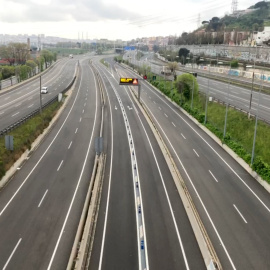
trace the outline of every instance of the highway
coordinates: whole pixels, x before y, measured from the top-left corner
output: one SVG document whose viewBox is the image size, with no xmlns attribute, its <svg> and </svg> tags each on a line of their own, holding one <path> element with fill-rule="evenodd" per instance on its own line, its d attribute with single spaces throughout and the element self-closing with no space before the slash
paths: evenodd
<svg viewBox="0 0 270 270">
<path fill-rule="evenodd" d="M 132 96 L 129 87 L 119 85 L 119 77 L 138 77 L 133 71 L 114 63 L 111 57 L 106 58 L 111 68 L 107 68 L 99 62 L 99 57 L 92 57 L 92 63 L 101 75 L 105 89 L 106 100 L 104 110 L 104 151 L 107 157 L 99 211 L 89 269 L 107 270 L 140 269 L 206 269 L 205 264 L 185 210 L 164 157 L 148 124 Z M 100 95 L 88 58 L 80 58 L 80 73 L 69 102 L 53 129 L 5 188 L 1 190 L 0 203 L 0 269 L 66 269 L 90 179 L 95 155 L 94 139 L 99 135 L 101 118 Z M 270 260 L 268 256 L 270 241 L 268 230 L 270 223 L 270 202 L 269 193 L 261 186 L 229 155 L 180 110 L 146 82 L 141 80 L 141 100 L 147 108 L 156 126 L 163 137 L 190 192 L 224 269 L 270 269 Z M 67 69 L 66 84 L 74 72 L 76 61 L 67 61 L 58 71 Z M 57 85 L 52 77 L 51 85 Z M 33 90 L 39 86 L 29 86 Z M 6 93 L 15 94 L 16 90 Z M 12 102 L 8 107 L 14 108 Z M 36 97 L 38 103 L 39 91 Z"/>
<path fill-rule="evenodd" d="M 257 113 L 260 118 L 270 123 L 270 96 L 264 93 L 260 93 L 256 91 L 252 91 L 252 99 L 251 96 L 251 89 L 246 88 L 233 85 L 230 80 L 237 79 L 233 76 L 229 77 L 223 75 L 224 79 L 228 82 L 221 82 L 217 80 L 209 79 L 204 77 L 198 76 L 197 79 L 199 86 L 199 91 L 208 95 L 222 102 L 226 103 L 228 102 L 230 106 L 233 106 L 246 112 L 250 112 L 252 115 L 256 115 Z M 143 65 L 148 65 L 154 73 L 161 75 L 161 66 L 167 64 L 158 60 L 153 60 L 153 54 L 147 54 L 142 57 L 140 61 L 134 59 L 134 55 L 130 51 L 127 55 L 131 55 L 133 58 L 123 57 L 126 59 L 128 58 L 130 62 L 136 65 L 142 66 Z M 251 81 L 250 79 L 242 78 L 241 81 L 244 84 Z M 197 72 L 197 69 L 186 68 L 187 72 Z M 164 79 L 173 80 L 172 76 L 165 76 L 167 77 Z M 185 72 L 180 71 L 176 71 L 177 76 Z M 207 71 L 198 70 L 199 72 L 203 72 L 207 75 Z M 260 82 L 256 81 L 255 83 L 260 87 Z M 265 86 L 270 84 L 264 83 Z M 250 107 L 250 100 L 251 102 L 251 110 Z M 215 73 L 211 73 L 212 76 Z M 218 76 L 222 76 L 219 73 Z"/>
<path fill-rule="evenodd" d="M 205 265 L 178 193 L 161 151 L 146 121 L 133 101 L 129 92 L 125 86 L 119 86 L 119 75 L 114 68 L 108 70 L 101 66 L 99 68 L 103 74 L 111 117 L 110 123 L 111 129 L 111 139 L 108 147 L 107 164 L 111 164 L 106 170 L 97 227 L 89 269 L 196 269 L 205 269 Z M 141 242 L 143 238 L 143 249 Z"/>
<path fill-rule="evenodd" d="M 270 261 L 267 253 L 270 241 L 268 230 L 270 223 L 270 202 L 269 193 L 260 185 L 214 141 L 175 106 L 170 103 L 157 91 L 141 79 L 142 87 L 141 99 L 146 106 L 167 143 L 187 184 L 220 259 L 224 269 L 270 269 Z M 129 69 L 124 69 L 127 78 L 137 76 Z M 118 64 L 117 70 L 124 70 Z"/>
<path fill-rule="evenodd" d="M 0 269 L 66 269 L 77 228 L 82 208 L 89 183 L 95 157 L 94 144 L 94 138 L 99 135 L 101 113 L 100 106 L 99 92 L 96 86 L 96 82 L 87 60 L 81 60 L 81 72 L 69 102 L 53 129 L 40 146 L 32 155 L 21 169 L 17 172 L 12 180 L 1 192 L 0 201 Z"/>
<path fill-rule="evenodd" d="M 12 90 L 7 91 L 3 90 L 0 91 L 0 131 L 19 120 L 40 107 L 40 79 L 39 75 L 36 79 L 26 82 L 19 86 L 15 86 Z M 74 77 L 76 65 L 79 59 L 63 59 L 58 62 L 41 76 L 41 82 L 42 86 L 47 86 L 49 90 L 47 94 L 42 94 L 42 104 L 46 103 L 49 100 L 56 96 L 68 86 Z"/>
</svg>

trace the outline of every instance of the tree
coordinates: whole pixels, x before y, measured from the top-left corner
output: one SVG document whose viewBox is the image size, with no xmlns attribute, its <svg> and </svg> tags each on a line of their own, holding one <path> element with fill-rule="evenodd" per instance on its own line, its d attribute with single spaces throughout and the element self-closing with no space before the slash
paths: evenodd
<svg viewBox="0 0 270 270">
<path fill-rule="evenodd" d="M 189 50 L 185 48 L 180 48 L 179 53 L 178 54 L 180 58 L 181 58 L 183 55 L 185 59 L 186 58 L 190 51 L 191 50 Z"/>
<path fill-rule="evenodd" d="M 238 61 L 239 60 L 233 60 L 230 62 L 230 66 L 233 68 L 237 68 L 239 66 Z"/>
<path fill-rule="evenodd" d="M 169 61 L 168 66 L 171 71 L 174 76 L 175 74 L 175 70 L 177 69 L 178 65 L 178 63 L 176 62 L 170 62 Z"/>
<path fill-rule="evenodd" d="M 32 69 L 31 70 L 32 75 L 35 75 L 36 74 L 35 70 L 36 72 L 36 68 L 37 64 L 32 60 L 27 60 L 26 62 L 26 66 L 28 66 Z"/>
<path fill-rule="evenodd" d="M 177 90 L 180 95 L 182 95 L 182 99 L 184 102 L 189 101 L 192 95 L 192 90 L 193 92 L 193 97 L 199 96 L 198 95 L 198 86 L 197 79 L 193 75 L 188 73 L 184 73 L 184 74 L 177 76 L 177 78 L 175 82 L 174 81 L 174 86 Z M 194 83 L 194 90 L 193 87 L 193 81 Z"/>
<path fill-rule="evenodd" d="M 41 52 L 41 56 L 44 58 L 45 62 L 46 70 L 48 66 L 49 65 L 52 63 L 53 59 L 53 55 L 50 51 L 46 50 L 42 50 Z"/>
</svg>

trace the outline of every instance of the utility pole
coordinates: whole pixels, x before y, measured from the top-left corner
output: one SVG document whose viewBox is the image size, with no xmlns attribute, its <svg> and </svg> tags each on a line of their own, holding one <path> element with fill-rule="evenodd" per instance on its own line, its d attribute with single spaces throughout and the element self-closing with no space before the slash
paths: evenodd
<svg viewBox="0 0 270 270">
<path fill-rule="evenodd" d="M 40 77 L 40 113 L 42 116 L 42 102 L 41 89 L 42 87 L 41 84 L 42 86 L 41 81 L 41 75 Z"/>
</svg>

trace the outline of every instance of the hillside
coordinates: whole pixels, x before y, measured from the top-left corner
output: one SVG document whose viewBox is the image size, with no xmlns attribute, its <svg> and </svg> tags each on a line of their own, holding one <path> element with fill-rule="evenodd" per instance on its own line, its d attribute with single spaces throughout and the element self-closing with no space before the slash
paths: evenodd
<svg viewBox="0 0 270 270">
<path fill-rule="evenodd" d="M 177 41 L 178 44 L 205 44 L 210 43 L 219 44 L 224 42 L 224 32 L 237 31 L 244 31 L 248 32 L 259 31 L 263 31 L 265 26 L 270 26 L 270 2 L 261 1 L 245 10 L 240 11 L 236 11 L 235 13 L 230 15 L 226 15 L 222 18 L 214 17 L 208 21 L 203 21 L 202 26 L 191 33 L 184 32 L 180 38 Z M 215 35 L 211 34 L 216 31 Z"/>
</svg>

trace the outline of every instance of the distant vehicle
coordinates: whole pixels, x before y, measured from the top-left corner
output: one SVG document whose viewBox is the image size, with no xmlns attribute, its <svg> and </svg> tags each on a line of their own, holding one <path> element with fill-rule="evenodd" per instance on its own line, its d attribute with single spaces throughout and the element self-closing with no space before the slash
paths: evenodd
<svg viewBox="0 0 270 270">
<path fill-rule="evenodd" d="M 162 66 L 161 74 L 167 75 L 171 75 L 172 73 L 168 66 Z"/>
<path fill-rule="evenodd" d="M 70 53 L 69 58 L 73 58 L 73 54 L 71 54 Z"/>
<path fill-rule="evenodd" d="M 48 93 L 48 87 L 45 87 L 45 86 L 41 88 L 41 94 L 43 94 L 44 92 L 44 94 Z"/>
</svg>

